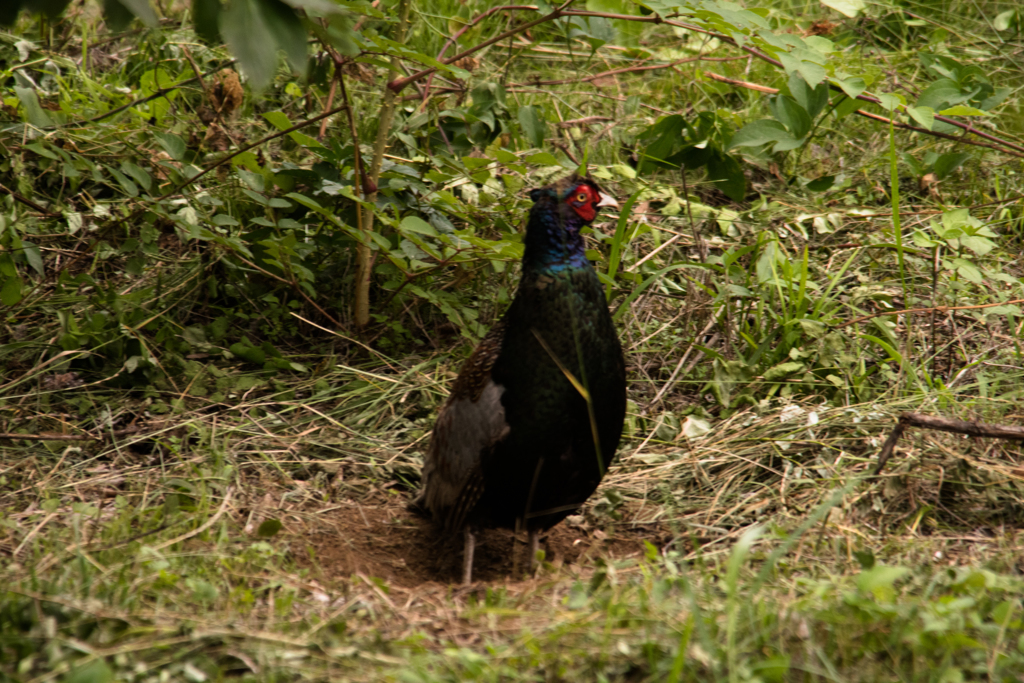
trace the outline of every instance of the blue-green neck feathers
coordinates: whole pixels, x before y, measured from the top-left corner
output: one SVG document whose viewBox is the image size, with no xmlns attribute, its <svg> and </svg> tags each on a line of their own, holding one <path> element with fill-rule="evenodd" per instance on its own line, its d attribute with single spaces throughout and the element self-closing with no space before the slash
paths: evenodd
<svg viewBox="0 0 1024 683">
<path fill-rule="evenodd" d="M 535 203 L 530 212 L 524 242 L 523 271 L 559 272 L 567 268 L 582 268 L 591 267 L 585 255 L 585 241 L 579 231 L 589 223 L 572 210 L 565 200 L 569 192 L 573 191 L 574 185 L 563 188 L 552 186 L 534 190 L 529 194 Z"/>
</svg>

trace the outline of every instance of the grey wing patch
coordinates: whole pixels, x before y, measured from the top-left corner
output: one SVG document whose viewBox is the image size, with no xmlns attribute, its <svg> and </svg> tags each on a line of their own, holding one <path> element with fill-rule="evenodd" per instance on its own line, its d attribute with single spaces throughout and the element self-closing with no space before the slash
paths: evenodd
<svg viewBox="0 0 1024 683">
<path fill-rule="evenodd" d="M 431 513 L 434 519 L 450 531 L 459 530 L 483 493 L 483 477 L 481 467 L 481 452 L 504 438 L 509 431 L 501 398 L 505 388 L 488 379 L 478 397 L 468 396 L 452 396 L 445 405 L 435 425 L 423 470 L 423 489 L 417 500 L 418 505 Z"/>
</svg>

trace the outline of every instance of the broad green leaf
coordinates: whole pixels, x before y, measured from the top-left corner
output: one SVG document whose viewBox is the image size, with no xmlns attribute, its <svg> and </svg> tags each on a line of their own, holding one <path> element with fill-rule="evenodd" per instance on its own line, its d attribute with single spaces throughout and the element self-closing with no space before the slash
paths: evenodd
<svg viewBox="0 0 1024 683">
<path fill-rule="evenodd" d="M 44 267 L 39 247 L 33 243 L 26 240 L 22 242 L 22 252 L 28 264 L 41 276 L 45 275 Z"/>
<path fill-rule="evenodd" d="M 891 595 L 895 582 L 908 574 L 910 570 L 904 567 L 880 565 L 877 564 L 870 569 L 862 571 L 857 580 L 857 587 L 864 592 L 873 593 L 880 598 L 882 593 Z"/>
<path fill-rule="evenodd" d="M 740 147 L 753 147 L 780 140 L 792 138 L 781 122 L 768 119 L 761 119 L 747 124 L 734 135 L 729 145 L 729 149 Z"/>
<path fill-rule="evenodd" d="M 559 165 L 558 159 L 548 152 L 539 152 L 525 157 L 524 161 L 528 163 L 544 166 L 554 166 Z"/>
<path fill-rule="evenodd" d="M 980 269 L 973 262 L 960 258 L 955 258 L 952 262 L 958 274 L 965 279 L 975 284 L 980 284 L 984 281 L 984 277 Z"/>
<path fill-rule="evenodd" d="M 744 200 L 746 193 L 746 179 L 741 165 L 737 159 L 730 155 L 722 153 L 716 153 L 711 156 L 707 163 L 708 179 L 729 198 L 738 202 Z"/>
<path fill-rule="evenodd" d="M 766 371 L 763 376 L 765 381 L 770 382 L 783 379 L 793 374 L 805 370 L 805 364 L 797 362 L 785 362 L 774 366 Z"/>
<path fill-rule="evenodd" d="M 135 197 L 139 195 L 138 187 L 127 177 L 117 169 L 111 166 L 106 169 L 117 181 L 126 194 L 131 197 Z"/>
<path fill-rule="evenodd" d="M 6 277 L 0 289 L 0 304 L 7 306 L 12 306 L 18 303 L 22 298 L 22 281 L 16 276 Z"/>
<path fill-rule="evenodd" d="M 53 122 L 40 104 L 35 90 L 31 88 L 25 88 L 15 85 L 14 90 L 24 108 L 28 122 L 34 126 L 41 128 L 52 126 Z"/>
<path fill-rule="evenodd" d="M 274 536 L 284 527 L 279 519 L 270 518 L 263 521 L 257 529 L 257 536 L 260 538 L 269 538 Z"/>
<path fill-rule="evenodd" d="M 220 0 L 192 0 L 192 14 L 193 26 L 200 38 L 210 44 L 217 44 L 221 43 L 219 26 L 222 7 Z"/>
<path fill-rule="evenodd" d="M 954 80 L 947 78 L 942 78 L 932 83 L 921 93 L 916 104 L 920 107 L 929 107 L 935 110 L 941 110 L 969 99 L 969 95 L 965 95 Z"/>
<path fill-rule="evenodd" d="M 122 172 L 131 177 L 148 192 L 151 188 L 152 184 L 152 179 L 149 173 L 137 165 L 128 161 L 124 161 L 121 165 Z"/>
<path fill-rule="evenodd" d="M 262 12 L 267 21 L 267 26 L 274 35 L 276 39 L 277 46 L 283 49 L 294 72 L 304 75 L 307 67 L 308 59 L 308 34 L 295 10 L 280 0 L 260 0 Z"/>
<path fill-rule="evenodd" d="M 277 45 L 274 34 L 260 10 L 260 0 L 232 0 L 222 14 L 221 31 L 232 52 L 236 56 L 254 88 L 261 89 L 269 83 L 273 75 L 277 61 Z"/>
<path fill-rule="evenodd" d="M 996 30 L 1005 31 L 1015 28 L 1021 24 L 1021 9 L 1010 9 L 998 14 L 993 21 L 993 25 Z"/>
<path fill-rule="evenodd" d="M 941 115 L 950 116 L 990 116 L 990 113 L 971 106 L 960 104 L 943 110 L 939 112 Z"/>
<path fill-rule="evenodd" d="M 178 136 L 174 134 L 155 131 L 154 135 L 161 146 L 175 161 L 182 161 L 186 152 L 187 148 L 184 141 Z"/>
<path fill-rule="evenodd" d="M 789 137 L 787 137 L 777 141 L 772 150 L 773 153 L 783 152 L 798 148 L 804 144 L 806 140 Z"/>
<path fill-rule="evenodd" d="M 517 115 L 524 134 L 531 145 L 536 148 L 543 147 L 547 131 L 547 125 L 538 107 L 531 105 L 520 107 Z"/>
<path fill-rule="evenodd" d="M 108 29 L 113 32 L 119 32 L 125 30 L 137 15 L 119 0 L 103 0 L 103 11 L 104 21 Z"/>
<path fill-rule="evenodd" d="M 72 669 L 70 673 L 63 679 L 63 683 L 111 683 L 115 680 L 114 673 L 104 659 L 97 658 L 79 667 Z"/>
<path fill-rule="evenodd" d="M 850 18 L 854 18 L 865 9 L 865 4 L 863 0 L 820 0 L 822 4 L 833 9 Z"/>
<path fill-rule="evenodd" d="M 898 109 L 901 105 L 905 104 L 905 99 L 899 94 L 888 93 L 878 94 L 879 104 L 883 109 L 890 112 Z"/>
<path fill-rule="evenodd" d="M 959 153 L 947 153 L 942 155 L 935 161 L 933 169 L 938 180 L 942 180 L 971 157 L 970 153 L 961 152 Z"/>
<path fill-rule="evenodd" d="M 399 226 L 401 230 L 408 232 L 417 233 L 432 236 L 436 236 L 437 232 L 429 223 L 416 216 L 408 216 L 403 218 Z"/>
<path fill-rule="evenodd" d="M 927 130 L 931 131 L 934 123 L 934 110 L 929 107 L 915 107 L 907 106 L 906 110 L 909 116 L 917 122 L 922 127 Z"/>
<path fill-rule="evenodd" d="M 836 175 L 826 175 L 818 178 L 807 183 L 806 188 L 813 192 L 821 192 L 826 191 L 832 187 L 835 181 Z"/>
<path fill-rule="evenodd" d="M 996 244 L 987 238 L 979 235 L 966 235 L 958 239 L 962 246 L 970 250 L 979 256 L 983 256 L 995 248 Z"/>
<path fill-rule="evenodd" d="M 867 87 L 865 80 L 859 77 L 844 79 L 836 79 L 837 84 L 849 98 L 854 99 L 861 95 Z"/>
<path fill-rule="evenodd" d="M 144 23 L 151 28 L 156 26 L 159 20 L 148 0 L 117 0 L 122 4 Z"/>
<path fill-rule="evenodd" d="M 770 102 L 770 107 L 775 118 L 786 126 L 793 138 L 803 138 L 811 128 L 812 122 L 810 115 L 793 97 L 783 95 L 773 98 Z"/>
<path fill-rule="evenodd" d="M 806 112 L 812 120 L 823 110 L 829 99 L 829 88 L 827 82 L 823 82 L 813 87 L 808 85 L 806 81 L 798 74 L 794 73 L 790 75 L 788 84 L 790 93 L 795 100 Z"/>
</svg>

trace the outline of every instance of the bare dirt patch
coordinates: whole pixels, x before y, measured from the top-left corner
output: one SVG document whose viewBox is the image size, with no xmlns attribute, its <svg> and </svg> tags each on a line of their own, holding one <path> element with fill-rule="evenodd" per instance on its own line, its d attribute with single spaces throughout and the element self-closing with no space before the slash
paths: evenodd
<svg viewBox="0 0 1024 683">
<path fill-rule="evenodd" d="M 368 504 L 345 501 L 305 518 L 304 528 L 291 527 L 287 536 L 293 556 L 300 565 L 311 568 L 322 583 L 346 580 L 354 574 L 380 578 L 392 585 L 413 588 L 429 582 L 458 583 L 461 575 L 462 539 L 440 536 L 429 521 L 409 512 L 400 503 Z M 668 536 L 666 531 L 655 526 L 623 526 L 606 530 L 586 529 L 562 523 L 553 529 L 540 541 L 548 562 L 557 566 L 565 564 L 586 565 L 598 558 L 618 559 L 642 557 L 645 539 L 659 546 Z M 492 529 L 479 534 L 474 565 L 474 582 L 515 580 L 526 571 L 527 554 L 524 533 L 517 540 L 511 531 Z"/>
</svg>

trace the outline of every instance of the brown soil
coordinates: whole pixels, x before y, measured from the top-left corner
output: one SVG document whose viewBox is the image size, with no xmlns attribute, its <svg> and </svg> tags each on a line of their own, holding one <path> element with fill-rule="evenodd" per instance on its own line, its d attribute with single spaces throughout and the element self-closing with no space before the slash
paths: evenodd
<svg viewBox="0 0 1024 683">
<path fill-rule="evenodd" d="M 440 537 L 430 522 L 389 501 L 384 506 L 344 502 L 305 518 L 301 529 L 286 523 L 292 553 L 298 563 L 313 570 L 313 576 L 322 582 L 345 580 L 356 574 L 383 579 L 390 585 L 413 588 L 429 582 L 457 583 L 461 580 L 462 536 L 452 538 Z M 607 532 L 570 526 L 562 522 L 541 539 L 541 548 L 545 550 L 545 561 L 556 566 L 564 564 L 587 565 L 599 557 L 614 559 L 641 557 L 644 552 L 644 539 L 659 546 L 666 531 L 650 525 L 616 529 Z M 511 531 L 491 529 L 478 535 L 473 574 L 474 582 L 514 580 L 523 573 L 528 559 L 524 533 L 517 540 Z"/>
</svg>

